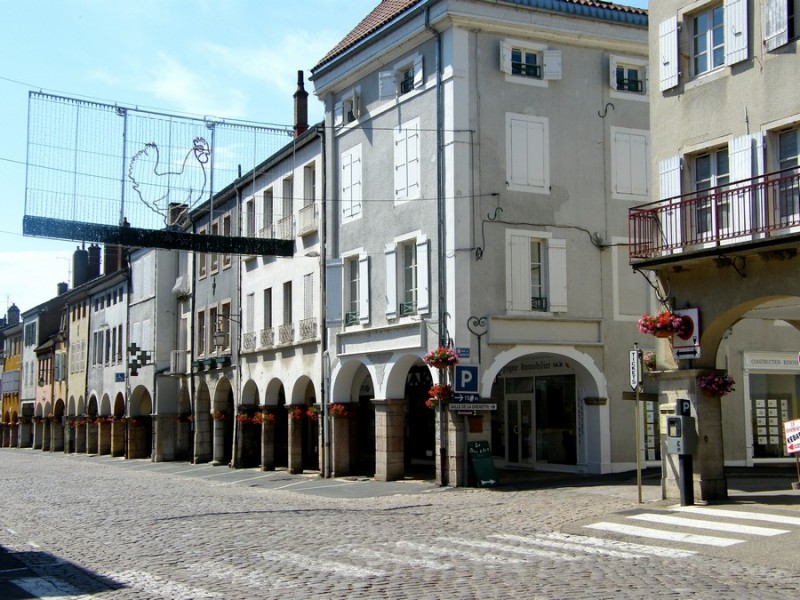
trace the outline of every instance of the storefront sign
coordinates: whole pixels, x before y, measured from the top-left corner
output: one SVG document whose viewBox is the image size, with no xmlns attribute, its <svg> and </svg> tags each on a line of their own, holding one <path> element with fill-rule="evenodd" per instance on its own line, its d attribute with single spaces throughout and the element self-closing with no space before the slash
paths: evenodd
<svg viewBox="0 0 800 600">
<path fill-rule="evenodd" d="M 785 370 L 798 371 L 798 357 L 791 353 L 745 353 L 744 360 L 744 368 L 751 370 Z"/>
<path fill-rule="evenodd" d="M 517 362 L 507 365 L 501 369 L 499 375 L 504 376 L 537 371 L 546 371 L 556 369 L 567 369 L 571 370 L 571 366 L 563 359 L 554 359 L 546 358 L 544 359 L 537 359 L 529 361 L 525 361 Z"/>
<path fill-rule="evenodd" d="M 785 436 L 787 449 L 787 454 L 792 454 L 800 452 L 800 419 L 788 421 L 784 423 Z"/>
<path fill-rule="evenodd" d="M 493 487 L 498 485 L 497 477 L 493 459 L 488 441 L 475 441 L 467 443 L 467 449 L 476 479 L 479 487 Z"/>
</svg>

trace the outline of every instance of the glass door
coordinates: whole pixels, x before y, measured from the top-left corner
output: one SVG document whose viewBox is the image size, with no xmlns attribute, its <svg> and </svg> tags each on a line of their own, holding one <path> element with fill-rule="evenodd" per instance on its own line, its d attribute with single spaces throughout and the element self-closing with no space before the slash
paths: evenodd
<svg viewBox="0 0 800 600">
<path fill-rule="evenodd" d="M 533 429 L 533 399 L 529 396 L 522 398 L 507 398 L 506 402 L 507 430 L 507 459 L 509 463 L 522 464 L 531 464 L 534 458 Z"/>
</svg>

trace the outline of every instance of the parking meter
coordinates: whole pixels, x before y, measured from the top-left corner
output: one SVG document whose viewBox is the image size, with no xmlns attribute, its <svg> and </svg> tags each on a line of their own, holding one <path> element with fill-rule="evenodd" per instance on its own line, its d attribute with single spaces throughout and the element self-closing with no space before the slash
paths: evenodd
<svg viewBox="0 0 800 600">
<path fill-rule="evenodd" d="M 682 506 L 694 504 L 692 455 L 696 449 L 697 438 L 695 430 L 695 419 L 690 416 L 691 404 L 688 399 L 679 399 L 676 404 L 676 415 L 667 417 L 666 426 L 667 426 L 666 437 L 667 453 L 678 455 L 679 469 L 679 482 L 681 501 Z"/>
</svg>

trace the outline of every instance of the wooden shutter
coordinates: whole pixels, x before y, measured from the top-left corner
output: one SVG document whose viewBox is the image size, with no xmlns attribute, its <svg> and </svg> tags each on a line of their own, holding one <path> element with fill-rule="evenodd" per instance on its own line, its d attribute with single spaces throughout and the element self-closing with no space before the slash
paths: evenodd
<svg viewBox="0 0 800 600">
<path fill-rule="evenodd" d="M 344 124 L 343 103 L 340 99 L 334 106 L 333 114 L 334 120 L 334 127 L 340 127 Z"/>
<path fill-rule="evenodd" d="M 766 11 L 765 28 L 765 44 L 768 52 L 788 43 L 788 5 L 787 0 L 766 0 L 765 11 Z"/>
<path fill-rule="evenodd" d="M 748 56 L 748 3 L 744 0 L 725 0 L 724 7 L 724 20 L 726 64 L 731 65 L 746 60 Z"/>
<path fill-rule="evenodd" d="M 542 51 L 543 63 L 542 79 L 546 80 L 560 80 L 562 77 L 562 54 L 560 50 L 546 50 Z"/>
<path fill-rule="evenodd" d="M 358 263 L 359 275 L 359 321 L 362 323 L 368 322 L 370 318 L 370 299 L 369 292 L 370 288 L 369 281 L 369 255 L 361 255 Z"/>
<path fill-rule="evenodd" d="M 394 177 L 395 199 L 405 198 L 408 196 L 407 149 L 407 131 L 402 126 L 395 131 L 394 142 Z"/>
<path fill-rule="evenodd" d="M 418 288 L 417 295 L 417 310 L 418 314 L 424 314 L 430 312 L 430 262 L 429 241 L 426 236 L 420 236 L 416 242 L 417 264 L 417 284 Z"/>
<path fill-rule="evenodd" d="M 728 233 L 745 233 L 750 232 L 754 207 L 752 201 L 753 195 L 749 187 L 750 180 L 753 175 L 753 137 L 749 134 L 730 140 L 728 148 L 730 171 L 730 181 L 747 180 L 740 186 L 742 191 L 731 191 L 729 196 L 730 204 Z"/>
<path fill-rule="evenodd" d="M 326 281 L 325 290 L 326 322 L 333 324 L 341 324 L 343 317 L 343 281 L 344 265 L 342 259 L 331 259 L 326 262 Z"/>
<path fill-rule="evenodd" d="M 554 312 L 567 312 L 567 275 L 566 240 L 560 239 L 551 239 L 547 241 L 548 288 L 549 311 Z"/>
<path fill-rule="evenodd" d="M 659 30 L 659 56 L 660 78 L 660 90 L 663 91 L 676 87 L 679 81 L 678 28 L 677 21 L 677 17 L 674 16 L 660 23 Z"/>
<path fill-rule="evenodd" d="M 511 64 L 511 45 L 507 42 L 501 40 L 499 47 L 499 66 L 501 71 L 505 73 L 510 75 L 512 73 Z"/>
<path fill-rule="evenodd" d="M 510 267 L 507 271 L 507 293 L 506 302 L 508 310 L 521 311 L 531 311 L 530 259 L 530 250 L 531 240 L 530 236 L 511 234 L 510 239 L 508 260 L 510 261 Z"/>
<path fill-rule="evenodd" d="M 397 248 L 395 243 L 390 243 L 385 246 L 385 251 L 386 305 L 385 312 L 387 317 L 392 318 L 397 317 Z"/>
<path fill-rule="evenodd" d="M 681 179 L 680 166 L 680 156 L 675 156 L 659 162 L 660 185 L 659 193 L 662 200 L 679 196 Z M 675 207 L 665 210 L 661 225 L 661 236 L 662 244 L 677 247 L 682 243 L 682 217 L 679 197 L 674 200 Z"/>
<path fill-rule="evenodd" d="M 395 75 L 394 71 L 385 71 L 379 73 L 379 99 L 387 99 L 395 97 L 396 91 Z"/>
</svg>

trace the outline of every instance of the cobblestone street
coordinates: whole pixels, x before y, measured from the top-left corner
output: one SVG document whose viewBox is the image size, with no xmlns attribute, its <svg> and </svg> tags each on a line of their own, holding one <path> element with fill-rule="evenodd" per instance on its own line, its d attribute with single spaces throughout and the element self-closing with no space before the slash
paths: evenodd
<svg viewBox="0 0 800 600">
<path fill-rule="evenodd" d="M 761 556 L 756 540 L 739 545 L 751 549 L 732 554 L 667 542 L 662 544 L 603 537 L 593 529 L 578 530 L 581 523 L 640 510 L 635 485 L 605 485 L 517 491 L 509 487 L 490 490 L 437 488 L 424 482 L 370 483 L 370 490 L 393 490 L 391 495 L 353 493 L 360 482 L 325 481 L 312 477 L 179 463 L 163 464 L 2 449 L 0 453 L 3 478 L 0 500 L 3 510 L 0 544 L 7 552 L 0 563 L 3 586 L 18 593 L 5 598 L 438 598 L 679 598 L 792 597 L 800 586 L 798 570 L 789 568 L 799 552 L 787 539 L 796 539 L 800 525 L 786 525 L 781 549 L 793 557 L 775 566 Z M 663 509 L 667 504 L 656 500 L 658 489 L 651 483 L 645 489 L 645 508 Z M 797 506 L 779 509 L 787 524 L 800 516 Z M 273 481 L 272 488 L 260 486 L 259 481 Z"/>
</svg>

